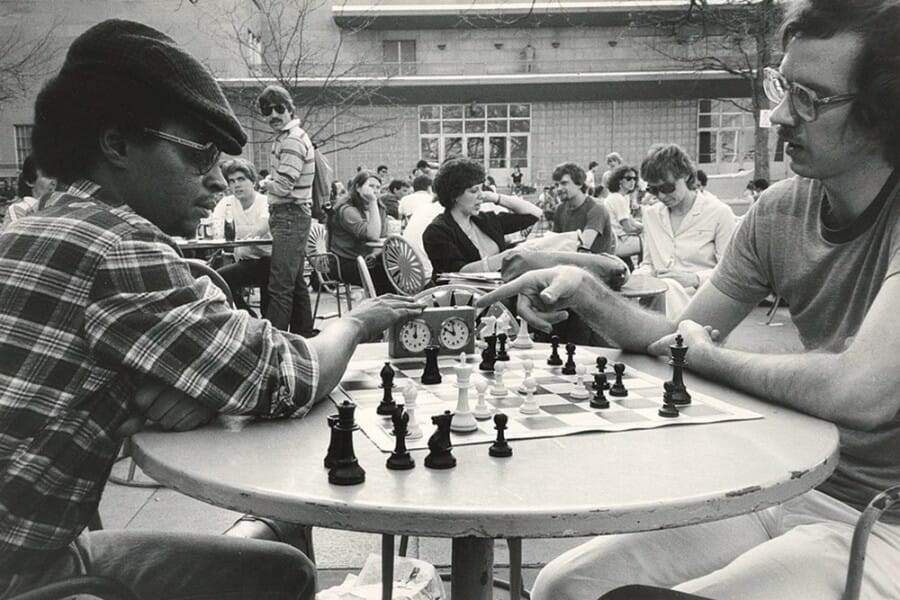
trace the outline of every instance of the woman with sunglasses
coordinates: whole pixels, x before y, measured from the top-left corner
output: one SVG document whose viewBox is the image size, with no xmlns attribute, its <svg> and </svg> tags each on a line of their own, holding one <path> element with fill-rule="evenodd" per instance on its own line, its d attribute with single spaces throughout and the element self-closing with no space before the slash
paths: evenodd
<svg viewBox="0 0 900 600">
<path fill-rule="evenodd" d="M 617 239 L 616 248 L 616 255 L 627 260 L 632 256 L 638 256 L 639 262 L 642 245 L 640 235 L 643 230 L 643 224 L 632 217 L 632 205 L 636 203 L 636 194 L 638 174 L 636 168 L 626 165 L 621 165 L 613 170 L 608 180 L 608 187 L 610 194 L 604 198 L 603 202 L 610 213 L 612 229 Z"/>
<path fill-rule="evenodd" d="M 353 177 L 350 183 L 349 195 L 337 198 L 332 217 L 329 224 L 330 250 L 338 257 L 341 281 L 355 285 L 363 285 L 356 259 L 359 255 L 364 257 L 378 295 L 391 292 L 392 288 L 385 273 L 380 257 L 380 251 L 373 251 L 366 243 L 384 238 L 387 234 L 387 216 L 385 208 L 379 199 L 381 181 L 373 172 L 362 170 Z"/>
</svg>

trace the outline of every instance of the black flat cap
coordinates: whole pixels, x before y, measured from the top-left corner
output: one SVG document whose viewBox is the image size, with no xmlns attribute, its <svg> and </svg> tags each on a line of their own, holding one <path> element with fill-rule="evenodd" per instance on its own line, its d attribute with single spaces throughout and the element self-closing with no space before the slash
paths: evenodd
<svg viewBox="0 0 900 600">
<path fill-rule="evenodd" d="M 81 74 L 93 74 L 102 73 L 122 79 L 122 85 L 138 85 L 153 91 L 153 95 L 197 118 L 209 128 L 214 136 L 213 140 L 222 151 L 235 155 L 240 154 L 248 138 L 211 71 L 166 35 L 148 25 L 126 20 L 111 19 L 93 26 L 77 38 L 70 47 L 59 75 L 60 78 L 77 77 Z"/>
</svg>

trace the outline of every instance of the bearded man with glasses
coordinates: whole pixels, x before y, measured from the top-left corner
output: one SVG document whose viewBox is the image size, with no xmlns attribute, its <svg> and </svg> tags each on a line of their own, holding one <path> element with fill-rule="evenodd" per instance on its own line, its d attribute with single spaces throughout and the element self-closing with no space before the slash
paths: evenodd
<svg viewBox="0 0 900 600">
<path fill-rule="evenodd" d="M 314 336 L 309 290 L 304 275 L 305 250 L 312 220 L 312 187 L 315 175 L 315 151 L 311 139 L 295 117 L 293 100 L 286 89 L 277 85 L 270 85 L 263 90 L 257 100 L 261 115 L 276 134 L 272 146 L 270 164 L 271 173 L 266 188 L 269 205 L 269 222 L 273 243 L 268 287 L 269 307 L 265 316 L 275 327 L 309 337 Z"/>
<path fill-rule="evenodd" d="M 840 431 L 840 457 L 834 473 L 816 489 L 774 507 L 726 520 L 668 530 L 598 538 L 555 559 L 537 577 L 532 596 L 536 600 L 595 599 L 622 585 L 636 583 L 670 587 L 715 599 L 838 599 L 842 595 L 852 534 L 861 511 L 878 492 L 900 482 L 900 316 L 900 3 L 896 0 L 804 0 L 788 3 L 782 38 L 784 55 L 778 69 L 766 71 L 766 91 L 773 104 L 772 118 L 797 176 L 771 185 L 745 216 L 717 267 L 680 315 L 672 319 L 636 308 L 583 271 L 569 267 L 528 273 L 478 300 L 483 305 L 519 293 L 519 314 L 538 326 L 568 308 L 626 349 L 665 356 L 677 330 L 690 348 L 690 370 L 761 398 L 835 423 Z M 806 352 L 776 355 L 727 349 L 719 342 L 771 292 L 786 299 Z M 888 510 L 872 530 L 861 587 L 865 598 L 900 598 L 900 510 Z M 685 182 L 645 172 L 650 193 L 677 194 Z M 632 589 L 630 596 L 613 592 L 603 598 L 644 597 Z"/>
</svg>

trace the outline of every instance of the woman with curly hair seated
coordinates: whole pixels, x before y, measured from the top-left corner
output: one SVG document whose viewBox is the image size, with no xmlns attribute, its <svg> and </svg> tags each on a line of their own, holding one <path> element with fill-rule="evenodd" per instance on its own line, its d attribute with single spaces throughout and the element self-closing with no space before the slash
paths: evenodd
<svg viewBox="0 0 900 600">
<path fill-rule="evenodd" d="M 423 240 L 426 252 L 434 268 L 434 274 L 449 272 L 482 272 L 499 270 L 507 248 L 504 236 L 532 226 L 541 216 L 541 210 L 533 204 L 521 198 L 483 190 L 482 185 L 485 180 L 485 172 L 481 163 L 465 157 L 460 157 L 445 161 L 434 178 L 433 190 L 444 209 L 424 231 Z M 479 212 L 484 202 L 496 204 L 508 210 L 503 213 Z"/>
</svg>

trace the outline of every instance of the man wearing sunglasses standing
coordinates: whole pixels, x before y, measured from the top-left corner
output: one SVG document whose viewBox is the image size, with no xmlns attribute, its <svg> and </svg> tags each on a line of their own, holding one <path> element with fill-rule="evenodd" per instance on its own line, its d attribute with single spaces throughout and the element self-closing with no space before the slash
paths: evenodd
<svg viewBox="0 0 900 600">
<path fill-rule="evenodd" d="M 270 164 L 271 174 L 266 190 L 269 204 L 271 236 L 273 240 L 269 284 L 269 308 L 265 316 L 275 327 L 309 337 L 314 334 L 309 292 L 304 275 L 305 250 L 312 220 L 312 187 L 315 174 L 315 150 L 309 137 L 295 117 L 293 100 L 286 89 L 277 85 L 270 85 L 264 89 L 257 100 L 261 115 L 276 134 L 272 147 Z"/>
<path fill-rule="evenodd" d="M 47 208 L 13 222 L 0 238 L 0 599 L 14 596 L 41 585 L 83 574 L 109 576 L 144 598 L 311 600 L 315 593 L 315 566 L 300 552 L 287 544 L 235 537 L 161 532 L 87 530 L 124 439 L 150 419 L 166 430 L 182 431 L 206 424 L 216 413 L 257 415 L 264 418 L 301 417 L 336 386 L 358 342 L 421 310 L 416 304 L 396 297 L 366 301 L 312 341 L 273 328 L 270 323 L 229 307 L 224 294 L 206 277 L 194 278 L 171 235 L 192 235 L 200 219 L 209 216 L 226 184 L 218 165 L 221 150 L 238 155 L 247 138 L 211 72 L 166 35 L 140 23 L 109 19 L 89 29 L 73 41 L 60 72 L 46 83 L 36 99 L 33 144 L 37 166 L 60 182 Z"/>
<path fill-rule="evenodd" d="M 717 599 L 839 599 L 842 594 L 854 525 L 866 504 L 880 491 L 900 482 L 900 312 L 900 3 L 896 0 L 801 0 L 788 5 L 782 39 L 784 55 L 778 70 L 768 70 L 766 89 L 774 109 L 772 117 L 797 176 L 770 186 L 746 215 L 712 275 L 675 320 L 639 310 L 582 271 L 568 267 L 529 273 L 478 300 L 485 304 L 519 293 L 519 314 L 538 324 L 558 318 L 560 309 L 569 308 L 626 349 L 664 356 L 677 330 L 690 348 L 690 370 L 762 398 L 835 423 L 840 431 L 840 458 L 833 474 L 816 489 L 777 506 L 721 521 L 663 531 L 597 538 L 553 560 L 538 576 L 532 596 L 536 600 L 594 599 L 621 585 L 638 583 L 669 587 Z M 732 350 L 718 344 L 761 300 L 773 291 L 787 300 L 806 352 L 776 355 Z M 862 589 L 864 598 L 900 598 L 900 511 L 891 510 L 874 527 L 868 544 Z M 647 176 L 660 193 L 674 193 L 673 182 Z"/>
</svg>

